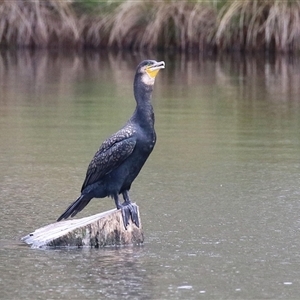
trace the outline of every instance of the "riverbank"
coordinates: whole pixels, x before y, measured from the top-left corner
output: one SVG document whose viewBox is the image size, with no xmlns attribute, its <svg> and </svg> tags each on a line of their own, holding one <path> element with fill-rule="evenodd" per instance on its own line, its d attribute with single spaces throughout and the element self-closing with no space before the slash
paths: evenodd
<svg viewBox="0 0 300 300">
<path fill-rule="evenodd" d="M 40 48 L 62 47 L 67 48 L 95 48 L 137 50 L 154 50 L 196 52 L 215 51 L 249 51 L 290 52 L 297 53 L 300 49 L 300 1 L 255 0 L 213 1 L 190 1 L 186 0 L 178 1 L 130 1 L 110 2 L 90 1 L 28 0 L 24 1 L 14 0 L 0 0 L 0 46 L 11 48 L 25 47 Z"/>
</svg>

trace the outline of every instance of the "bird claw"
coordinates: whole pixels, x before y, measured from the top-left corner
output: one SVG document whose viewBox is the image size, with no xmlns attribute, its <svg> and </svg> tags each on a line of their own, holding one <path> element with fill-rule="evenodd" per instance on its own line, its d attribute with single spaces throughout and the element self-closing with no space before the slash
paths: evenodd
<svg viewBox="0 0 300 300">
<path fill-rule="evenodd" d="M 121 207 L 120 207 L 121 209 L 123 221 L 124 226 L 127 231 L 127 227 L 129 224 L 129 223 L 130 218 L 132 222 L 138 227 L 139 227 L 139 223 L 138 212 L 136 204 L 129 203 L 127 204 L 123 203 Z"/>
</svg>

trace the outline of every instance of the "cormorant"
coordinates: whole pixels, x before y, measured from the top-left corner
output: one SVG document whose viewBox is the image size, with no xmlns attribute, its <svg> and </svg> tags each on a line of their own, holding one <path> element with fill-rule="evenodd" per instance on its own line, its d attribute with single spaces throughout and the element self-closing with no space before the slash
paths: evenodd
<svg viewBox="0 0 300 300">
<path fill-rule="evenodd" d="M 136 206 L 132 205 L 128 194 L 132 183 L 139 173 L 145 162 L 152 151 L 156 141 L 156 134 L 154 128 L 154 113 L 151 101 L 152 94 L 155 78 L 159 71 L 165 67 L 165 63 L 152 60 L 145 60 L 140 63 L 137 68 L 133 84 L 134 92 L 134 96 L 137 104 L 134 113 L 124 126 L 120 130 L 104 141 L 89 164 L 84 182 L 81 189 L 81 195 L 66 210 L 58 219 L 58 221 L 74 216 L 79 212 L 89 203 L 92 198 L 103 198 L 108 196 L 113 198 L 117 209 L 121 209 L 125 228 L 127 227 L 130 217 L 135 224 L 139 227 L 137 210 Z M 119 194 L 122 194 L 124 202 L 120 205 L 119 198 Z"/>
</svg>

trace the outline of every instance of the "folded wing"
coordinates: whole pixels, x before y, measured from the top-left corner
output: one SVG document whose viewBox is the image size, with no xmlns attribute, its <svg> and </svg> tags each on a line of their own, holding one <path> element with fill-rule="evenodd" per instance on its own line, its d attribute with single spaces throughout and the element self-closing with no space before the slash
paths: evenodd
<svg viewBox="0 0 300 300">
<path fill-rule="evenodd" d="M 136 140 L 134 136 L 134 131 L 124 128 L 112 136 L 107 140 L 103 142 L 99 149 L 94 156 L 88 167 L 85 180 L 82 186 L 81 192 L 88 186 L 102 179 L 106 175 L 115 169 L 119 166 L 130 156 L 134 149 L 136 144 Z"/>
</svg>

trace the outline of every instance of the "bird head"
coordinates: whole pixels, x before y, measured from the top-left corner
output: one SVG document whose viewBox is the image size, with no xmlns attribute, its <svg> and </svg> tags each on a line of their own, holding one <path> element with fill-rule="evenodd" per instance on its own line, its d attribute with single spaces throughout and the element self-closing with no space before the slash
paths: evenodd
<svg viewBox="0 0 300 300">
<path fill-rule="evenodd" d="M 155 80 L 156 75 L 158 74 L 159 70 L 165 68 L 165 64 L 164 61 L 156 62 L 158 61 L 152 60 L 145 60 L 140 63 L 137 68 L 137 75 L 138 73 L 141 77 L 142 82 L 147 85 L 153 85 Z"/>
</svg>

